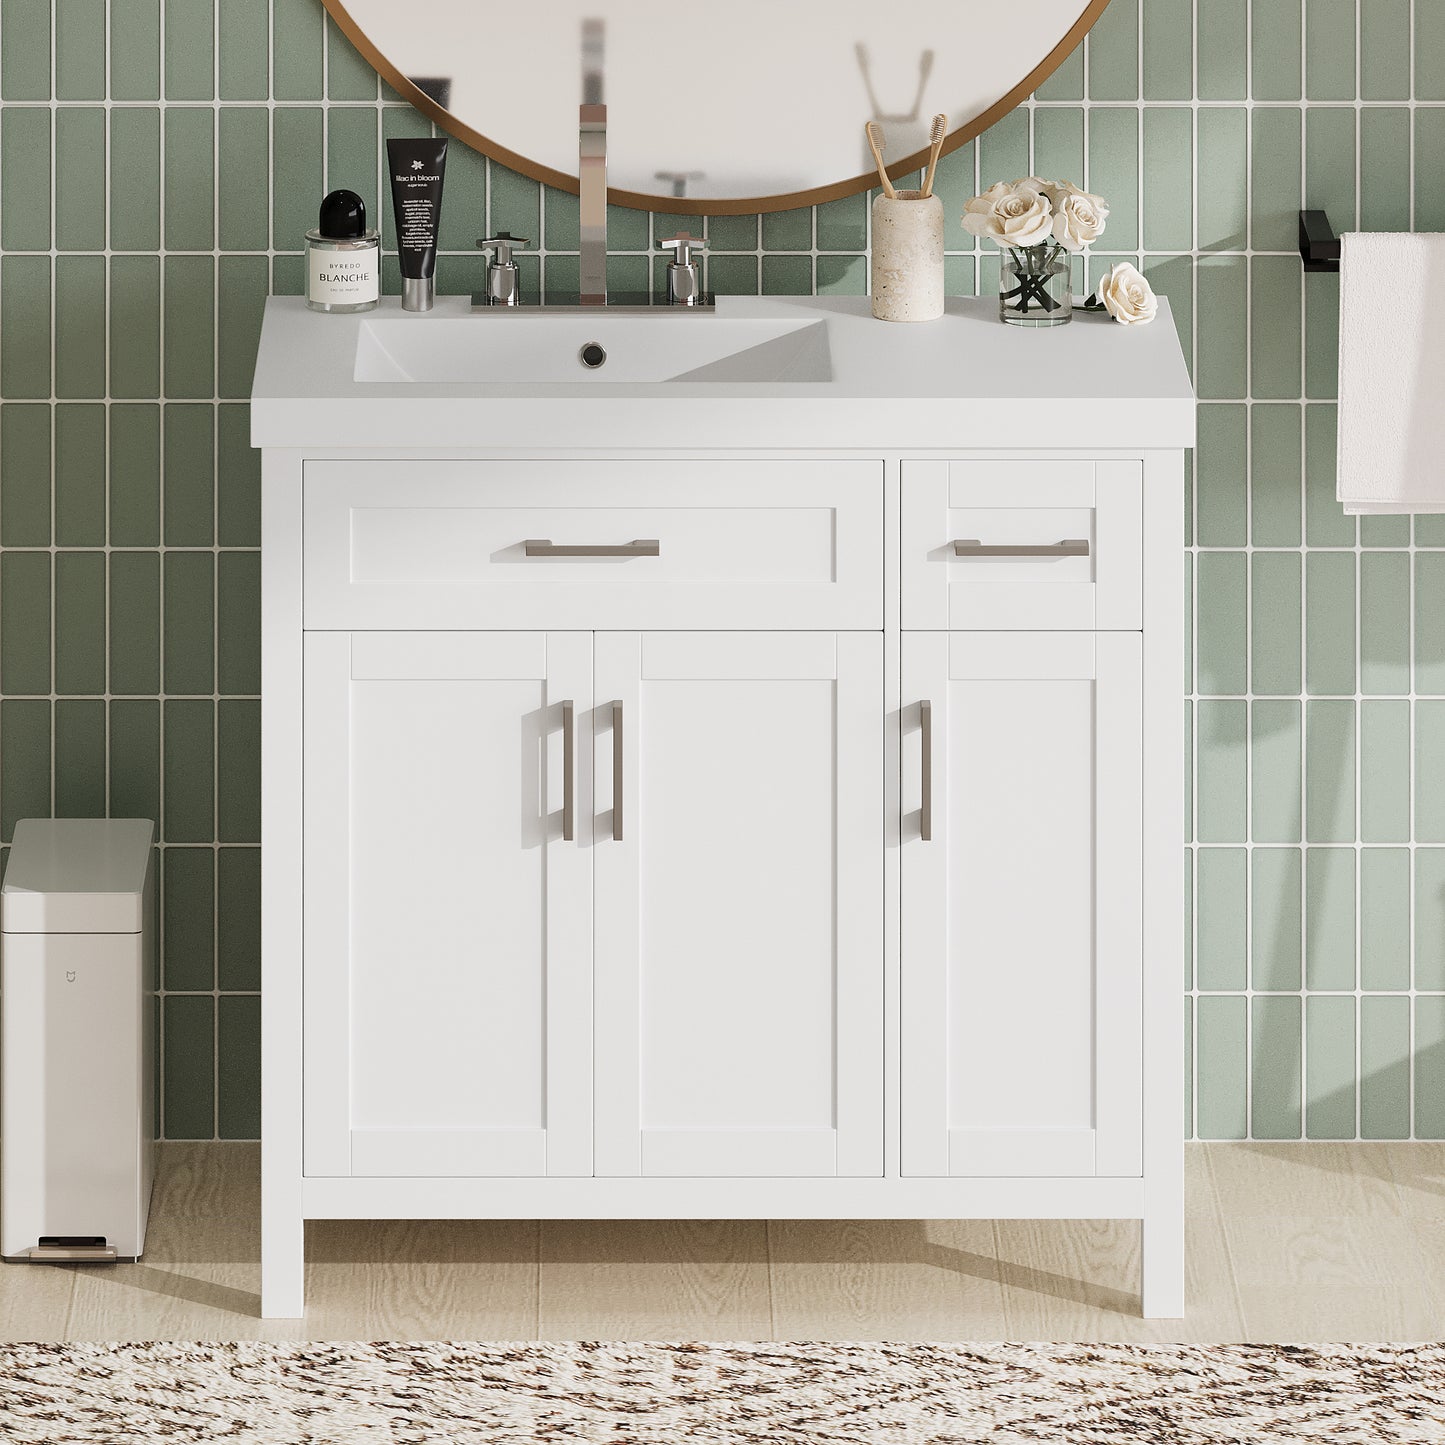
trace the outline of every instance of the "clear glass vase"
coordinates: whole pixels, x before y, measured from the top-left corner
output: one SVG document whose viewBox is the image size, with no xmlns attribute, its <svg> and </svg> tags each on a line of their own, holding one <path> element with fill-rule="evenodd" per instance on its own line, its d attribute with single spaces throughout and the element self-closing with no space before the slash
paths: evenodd
<svg viewBox="0 0 1445 1445">
<path fill-rule="evenodd" d="M 1007 324 L 1026 327 L 1050 327 L 1069 323 L 1073 309 L 1071 268 L 1068 254 L 1052 243 L 1038 246 L 1008 250 L 1000 265 L 999 319 Z"/>
</svg>

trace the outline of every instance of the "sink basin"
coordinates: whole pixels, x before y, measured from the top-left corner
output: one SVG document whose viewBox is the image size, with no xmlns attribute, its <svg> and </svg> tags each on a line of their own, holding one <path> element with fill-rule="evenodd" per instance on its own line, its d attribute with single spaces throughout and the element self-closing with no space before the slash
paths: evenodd
<svg viewBox="0 0 1445 1445">
<path fill-rule="evenodd" d="M 819 383 L 833 379 L 826 320 L 724 317 L 712 312 L 663 311 L 644 315 L 527 312 L 523 310 L 452 317 L 367 317 L 358 328 L 353 379 L 360 383 L 491 387 L 588 384 Z"/>
</svg>

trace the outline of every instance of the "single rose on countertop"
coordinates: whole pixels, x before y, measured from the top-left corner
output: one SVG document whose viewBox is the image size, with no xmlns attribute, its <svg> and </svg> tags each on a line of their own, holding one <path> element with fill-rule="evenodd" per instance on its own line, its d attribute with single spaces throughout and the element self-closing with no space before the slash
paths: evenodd
<svg viewBox="0 0 1445 1445">
<path fill-rule="evenodd" d="M 1157 311 L 1157 298 L 1145 277 L 1129 262 L 1119 262 L 1109 268 L 1100 279 L 1096 294 L 1109 314 L 1124 325 L 1146 324 L 1154 319 Z"/>
</svg>

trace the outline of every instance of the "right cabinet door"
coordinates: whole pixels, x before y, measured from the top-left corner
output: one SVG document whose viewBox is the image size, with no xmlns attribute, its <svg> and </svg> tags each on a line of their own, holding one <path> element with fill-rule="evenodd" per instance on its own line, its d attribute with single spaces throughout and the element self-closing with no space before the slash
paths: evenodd
<svg viewBox="0 0 1445 1445">
<path fill-rule="evenodd" d="M 1133 632 L 906 633 L 903 639 L 902 876 L 903 1172 L 915 1176 L 1138 1176 L 1142 1161 L 1142 636 Z"/>
</svg>

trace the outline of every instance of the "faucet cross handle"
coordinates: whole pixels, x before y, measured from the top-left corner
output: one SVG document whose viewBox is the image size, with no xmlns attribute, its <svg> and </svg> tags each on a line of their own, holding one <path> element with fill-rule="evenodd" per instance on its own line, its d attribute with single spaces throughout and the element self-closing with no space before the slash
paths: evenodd
<svg viewBox="0 0 1445 1445">
<path fill-rule="evenodd" d="M 701 238 L 692 236 L 689 232 L 683 232 L 659 242 L 660 249 L 673 251 L 675 255 L 672 264 L 680 267 L 694 265 L 693 252 L 705 250 L 705 241 Z"/>
<path fill-rule="evenodd" d="M 523 248 L 530 244 L 529 239 L 513 236 L 509 231 L 501 230 L 494 235 L 477 240 L 477 248 L 495 250 L 495 264 L 502 266 L 511 264 L 513 250 Z"/>
</svg>

